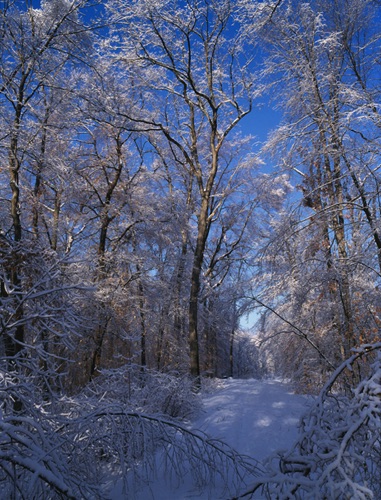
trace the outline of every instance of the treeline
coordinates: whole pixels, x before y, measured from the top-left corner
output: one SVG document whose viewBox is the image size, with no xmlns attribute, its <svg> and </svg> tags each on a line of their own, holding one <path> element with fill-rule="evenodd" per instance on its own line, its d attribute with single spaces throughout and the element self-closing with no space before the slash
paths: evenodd
<svg viewBox="0 0 381 500">
<path fill-rule="evenodd" d="M 78 391 L 104 369 L 127 365 L 193 376 L 262 375 L 266 369 L 297 380 L 302 391 L 321 385 L 329 373 L 350 355 L 352 347 L 379 341 L 380 305 L 381 242 L 379 182 L 380 144 L 379 2 L 354 0 L 300 2 L 194 1 L 189 2 L 56 0 L 36 2 L 3 1 L 0 20 L 0 158 L 1 357 L 4 369 L 12 379 L 22 373 L 42 387 L 47 397 L 58 391 Z M 281 110 L 282 122 L 263 145 L 250 135 L 250 125 L 263 105 Z M 240 319 L 252 310 L 259 318 L 255 340 L 240 332 Z"/>
<path fill-rule="evenodd" d="M 115 481 L 132 499 L 135 485 L 154 473 L 159 459 L 174 482 L 189 472 L 200 490 L 217 480 L 232 497 L 249 497 L 260 490 L 266 499 L 277 495 L 372 498 L 379 493 L 380 364 L 381 276 L 380 121 L 380 2 L 375 0 L 254 1 L 244 0 L 4 0 L 0 5 L 0 488 L 6 498 L 109 498 Z M 301 426 L 301 436 L 294 450 L 264 466 L 240 456 L 224 444 L 191 431 L 180 423 L 198 408 L 198 390 L 207 377 L 260 377 L 270 372 L 291 379 L 301 392 L 323 391 Z M 261 108 L 274 109 L 282 121 L 263 143 L 251 135 L 251 126 L 260 131 Z M 240 324 L 246 316 L 258 318 L 254 335 L 243 332 Z"/>
</svg>

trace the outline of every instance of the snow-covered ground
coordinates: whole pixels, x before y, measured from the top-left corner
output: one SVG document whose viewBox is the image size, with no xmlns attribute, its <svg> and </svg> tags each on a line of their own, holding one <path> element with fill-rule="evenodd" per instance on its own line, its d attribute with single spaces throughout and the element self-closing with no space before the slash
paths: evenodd
<svg viewBox="0 0 381 500">
<path fill-rule="evenodd" d="M 214 393 L 207 395 L 204 399 L 204 411 L 201 417 L 195 422 L 194 427 L 202 430 L 208 434 L 224 441 L 241 453 L 248 455 L 260 461 L 277 450 L 288 449 L 293 443 L 296 438 L 299 419 L 306 410 L 309 399 L 305 396 L 294 394 L 288 385 L 277 380 L 270 380 L 260 381 L 251 379 L 247 380 L 228 379 L 223 381 L 220 388 Z"/>
<path fill-rule="evenodd" d="M 243 380 L 227 379 L 220 382 L 216 389 L 203 396 L 203 409 L 201 414 L 191 427 L 195 429 L 200 429 L 211 437 L 220 439 L 228 444 L 241 454 L 249 455 L 257 460 L 261 461 L 278 450 L 289 449 L 295 441 L 297 434 L 299 418 L 307 409 L 310 400 L 307 396 L 295 395 L 287 384 L 276 380 Z M 198 493 L 188 479 L 176 489 L 170 489 L 165 479 L 159 474 L 155 481 L 145 487 L 134 496 L 134 500 L 165 500 L 206 499 L 215 500 L 221 496 L 210 491 L 203 497 Z M 121 491 L 115 491 L 114 500 L 125 498 Z"/>
</svg>

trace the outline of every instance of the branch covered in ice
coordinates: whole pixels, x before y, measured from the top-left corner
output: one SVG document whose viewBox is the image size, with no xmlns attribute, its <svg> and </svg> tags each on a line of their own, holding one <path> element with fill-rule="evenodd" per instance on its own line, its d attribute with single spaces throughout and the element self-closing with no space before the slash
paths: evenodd
<svg viewBox="0 0 381 500">
<path fill-rule="evenodd" d="M 375 343 L 358 348 L 353 355 L 336 370 L 324 387 L 309 412 L 301 421 L 299 439 L 291 451 L 281 456 L 273 457 L 268 464 L 268 473 L 255 482 L 249 490 L 237 498 L 251 498 L 256 491 L 261 491 L 264 498 L 342 498 L 371 499 L 380 494 L 381 470 L 381 434 L 381 343 Z"/>
</svg>

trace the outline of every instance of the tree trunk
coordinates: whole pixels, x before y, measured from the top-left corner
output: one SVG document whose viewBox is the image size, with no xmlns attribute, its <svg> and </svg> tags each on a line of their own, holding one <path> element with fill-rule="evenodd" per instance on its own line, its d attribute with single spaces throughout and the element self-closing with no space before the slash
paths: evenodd
<svg viewBox="0 0 381 500">
<path fill-rule="evenodd" d="M 18 137 L 22 107 L 20 103 L 16 108 L 16 114 L 13 135 L 11 139 L 9 155 L 9 162 L 10 184 L 12 194 L 11 205 L 11 215 L 13 223 L 13 232 L 16 245 L 20 243 L 22 238 L 22 229 L 20 211 L 20 197 L 19 180 L 20 162 L 18 158 Z M 14 321 L 17 325 L 15 329 L 14 340 L 8 343 L 8 348 L 7 357 L 12 358 L 16 356 L 21 350 L 24 343 L 24 326 L 22 322 L 23 312 L 21 286 L 20 272 L 19 268 L 20 264 L 18 256 L 19 249 L 17 247 L 14 256 L 14 260 L 11 265 L 10 273 L 10 281 L 15 291 Z"/>
<path fill-rule="evenodd" d="M 198 379 L 200 375 L 199 342 L 198 327 L 198 303 L 201 283 L 200 279 L 204 257 L 204 253 L 208 232 L 208 199 L 205 195 L 202 200 L 200 212 L 198 219 L 198 233 L 196 245 L 194 253 L 193 264 L 191 276 L 191 284 L 189 310 L 189 336 L 190 358 L 190 372 L 191 376 Z"/>
</svg>

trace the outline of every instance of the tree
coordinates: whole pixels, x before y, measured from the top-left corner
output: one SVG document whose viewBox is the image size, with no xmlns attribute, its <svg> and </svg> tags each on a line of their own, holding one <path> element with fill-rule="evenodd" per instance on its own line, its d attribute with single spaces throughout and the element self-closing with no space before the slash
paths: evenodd
<svg viewBox="0 0 381 500">
<path fill-rule="evenodd" d="M 375 319 L 374 312 L 378 308 L 377 301 L 371 304 L 368 314 L 359 304 L 358 297 L 367 291 L 370 301 L 374 298 L 372 290 L 379 282 L 378 200 L 374 187 L 378 182 L 377 170 L 378 132 L 372 106 L 377 98 L 377 61 L 374 56 L 378 41 L 371 22 L 378 11 L 374 3 L 353 1 L 329 3 L 321 1 L 307 3 L 287 2 L 279 4 L 275 12 L 264 6 L 256 15 L 263 17 L 263 22 L 258 24 L 256 33 L 261 33 L 268 52 L 264 65 L 263 77 L 275 88 L 283 91 L 274 93 L 277 102 L 284 112 L 284 122 L 269 139 L 265 151 L 275 153 L 280 171 L 288 171 L 301 193 L 292 200 L 301 208 L 285 219 L 284 227 L 280 227 L 274 247 L 274 259 L 281 254 L 279 269 L 286 270 L 282 280 L 282 294 L 275 292 L 271 306 L 284 317 L 294 318 L 303 333 L 319 332 L 316 346 L 324 346 L 323 351 L 329 354 L 332 337 L 338 343 L 341 359 L 349 357 L 352 347 L 362 342 L 375 340 L 369 325 Z M 366 274 L 370 282 L 361 278 Z M 273 304 L 282 304 L 282 310 Z"/>
<path fill-rule="evenodd" d="M 62 284 L 59 268 L 59 257 L 50 253 L 39 238 L 42 179 L 48 159 L 47 148 L 51 138 L 57 106 L 65 92 L 61 89 L 57 90 L 58 80 L 68 75 L 68 67 L 74 51 L 79 58 L 88 44 L 85 27 L 78 18 L 78 12 L 87 2 L 69 2 L 58 0 L 53 2 L 42 2 L 40 9 L 33 9 L 28 3 L 5 2 L 0 14 L 1 58 L 0 82 L 1 122 L 4 133 L 1 139 L 1 153 L 3 162 L 8 165 L 8 179 L 10 190 L 3 194 L 7 204 L 6 212 L 1 221 L 3 233 L 1 263 L 1 298 L 4 314 L 2 320 L 2 359 L 8 370 L 16 375 L 39 369 L 38 363 L 42 363 L 46 372 L 47 359 L 61 358 L 56 352 L 52 352 L 52 331 L 58 339 L 61 334 L 58 324 L 62 318 L 62 309 L 37 304 L 57 286 L 62 287 L 55 296 L 64 295 L 69 288 Z M 57 249 L 55 228 L 50 236 L 53 250 Z M 15 410 L 21 410 L 21 399 L 15 397 Z M 46 259 L 45 266 L 52 272 L 49 276 L 45 273 L 41 258 Z"/>
<path fill-rule="evenodd" d="M 86 82 L 79 95 L 79 110 L 76 126 L 77 137 L 74 162 L 74 173 L 83 188 L 80 199 L 82 210 L 82 219 L 87 221 L 86 255 L 96 263 L 92 267 L 98 314 L 93 318 L 94 330 L 92 345 L 87 347 L 92 351 L 89 373 L 90 379 L 97 373 L 101 365 L 102 351 L 106 342 L 110 323 L 115 319 L 117 309 L 121 304 L 114 303 L 122 300 L 121 293 L 131 293 L 127 285 L 134 280 L 139 279 L 139 270 L 131 277 L 126 270 L 121 271 L 119 263 L 126 247 L 134 247 L 134 226 L 142 222 L 145 203 L 140 204 L 139 196 L 145 179 L 143 171 L 144 153 L 142 149 L 144 142 L 135 134 L 128 120 L 121 115 L 130 107 L 130 101 L 125 95 L 128 82 L 121 68 L 115 67 L 107 61 L 100 50 L 96 58 L 97 71 L 90 70 L 86 76 Z M 120 270 L 123 279 L 117 274 Z"/>
<path fill-rule="evenodd" d="M 129 116 L 143 127 L 152 129 L 152 134 L 164 136 L 169 151 L 182 167 L 194 186 L 193 191 L 195 211 L 195 234 L 192 253 L 193 257 L 189 289 L 189 329 L 190 371 L 195 378 L 200 375 L 198 315 L 202 271 L 205 259 L 205 250 L 211 228 L 226 198 L 230 193 L 230 184 L 238 163 L 228 161 L 230 143 L 233 138 L 233 131 L 241 120 L 251 111 L 253 98 L 256 92 L 247 71 L 249 62 L 244 57 L 244 49 L 234 28 L 234 4 L 230 2 L 199 1 L 183 5 L 166 3 L 161 5 L 151 1 L 137 2 L 127 7 L 117 0 L 109 2 L 108 6 L 118 27 L 118 33 L 124 33 L 120 48 L 120 56 L 134 73 L 134 79 L 144 92 L 145 109 Z"/>
</svg>

